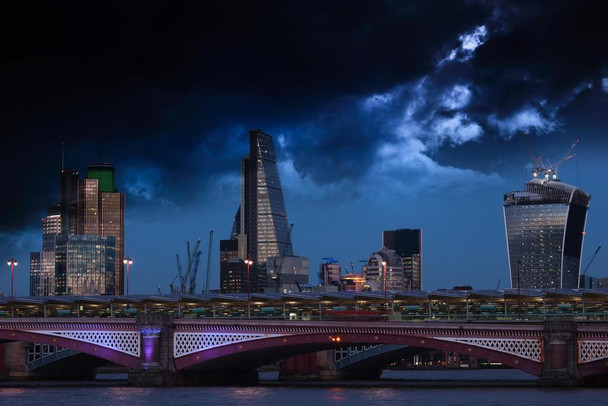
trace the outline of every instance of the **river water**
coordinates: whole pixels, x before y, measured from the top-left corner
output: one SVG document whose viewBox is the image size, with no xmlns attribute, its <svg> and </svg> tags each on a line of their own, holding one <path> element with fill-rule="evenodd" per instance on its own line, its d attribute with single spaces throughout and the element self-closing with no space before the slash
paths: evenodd
<svg viewBox="0 0 608 406">
<path fill-rule="evenodd" d="M 270 372 L 261 374 L 261 385 L 244 387 L 179 387 L 143 388 L 120 386 L 96 386 L 55 383 L 47 385 L 0 386 L 0 405 L 75 405 L 82 406 L 105 405 L 240 405 L 282 405 L 297 406 L 346 405 L 350 406 L 389 405 L 468 405 L 506 405 L 510 406 L 531 405 L 583 405 L 587 406 L 605 404 L 608 394 L 608 388 L 578 388 L 572 389 L 538 388 L 533 385 L 535 378 L 520 371 L 512 370 L 480 370 L 460 371 L 385 371 L 381 379 L 373 381 L 349 382 L 296 383 L 292 384 L 275 381 L 276 375 Z"/>
</svg>

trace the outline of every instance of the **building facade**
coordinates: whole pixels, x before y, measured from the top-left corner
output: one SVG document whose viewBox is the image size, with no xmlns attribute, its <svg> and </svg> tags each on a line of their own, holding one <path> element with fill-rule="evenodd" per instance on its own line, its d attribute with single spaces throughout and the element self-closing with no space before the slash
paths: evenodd
<svg viewBox="0 0 608 406">
<path fill-rule="evenodd" d="M 536 178 L 526 182 L 525 191 L 512 192 L 504 195 L 503 207 L 511 282 L 511 287 L 544 289 L 557 288 L 578 288 L 583 240 L 585 230 L 587 211 L 589 206 L 590 196 L 581 189 L 561 182 L 557 179 L 550 180 L 548 174 L 543 178 Z"/>
<path fill-rule="evenodd" d="M 61 168 L 61 199 L 59 205 L 49 208 L 47 217 L 42 219 L 42 251 L 30 257 L 39 260 L 31 262 L 30 273 L 30 295 L 100 294 L 109 293 L 124 294 L 124 223 L 125 201 L 124 194 L 118 193 L 114 186 L 114 167 L 110 164 L 93 164 L 88 167 L 86 179 L 79 179 L 77 170 Z M 102 256 L 113 260 L 112 266 L 108 266 Z M 80 262 L 75 260 L 76 257 L 85 258 Z M 79 238 L 75 236 L 90 236 L 90 238 Z M 86 265 L 86 272 L 81 268 Z M 109 276 L 110 269 L 113 275 Z"/>
<path fill-rule="evenodd" d="M 319 269 L 319 279 L 318 283 L 322 286 L 339 286 L 341 278 L 341 265 L 331 258 L 320 264 Z"/>
<path fill-rule="evenodd" d="M 115 245 L 115 238 L 111 236 L 91 235 L 70 235 L 68 238 L 66 264 L 66 293 L 72 295 L 83 295 L 114 294 L 115 286 L 114 278 L 115 276 L 115 258 L 116 254 Z"/>
<path fill-rule="evenodd" d="M 371 291 L 403 291 L 409 283 L 406 279 L 404 273 L 402 260 L 396 251 L 384 249 L 371 254 L 364 269 L 366 284 Z"/>
<path fill-rule="evenodd" d="M 266 285 L 266 291 L 289 293 L 300 291 L 302 286 L 309 284 L 309 262 L 308 258 L 299 256 L 290 256 L 286 255 L 282 257 L 269 257 L 267 260 L 268 264 L 271 269 L 278 269 L 280 266 L 280 283 L 276 281 L 277 272 L 271 272 L 267 274 L 268 279 Z"/>
<path fill-rule="evenodd" d="M 422 266 L 423 262 L 422 237 L 422 229 L 396 229 L 398 230 L 383 231 L 382 237 L 383 245 L 386 249 L 396 251 L 402 259 L 405 277 L 407 282 L 406 290 L 423 290 L 423 270 Z"/>
<path fill-rule="evenodd" d="M 280 285 L 281 276 L 277 267 L 268 265 L 268 258 L 293 256 L 293 250 L 291 238 L 279 174 L 277 160 L 272 136 L 259 130 L 252 130 L 249 135 L 249 155 L 241 160 L 241 203 L 234 220 L 231 235 L 231 240 L 237 241 L 237 257 L 243 260 L 250 260 L 254 262 L 251 271 L 252 284 L 257 292 L 261 292 L 268 287 L 269 281 L 276 281 Z M 281 289 L 277 284 L 276 288 Z"/>
</svg>

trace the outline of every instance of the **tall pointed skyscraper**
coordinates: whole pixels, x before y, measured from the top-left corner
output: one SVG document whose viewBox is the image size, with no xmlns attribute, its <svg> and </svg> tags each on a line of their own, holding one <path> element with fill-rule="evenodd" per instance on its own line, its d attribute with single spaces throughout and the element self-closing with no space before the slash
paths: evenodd
<svg viewBox="0 0 608 406">
<path fill-rule="evenodd" d="M 525 191 L 512 192 L 504 195 L 504 216 L 512 287 L 544 289 L 557 288 L 578 289 L 582 247 L 590 196 L 582 189 L 561 182 L 547 170 L 542 178 L 538 178 L 535 171 L 535 178 L 527 182 Z"/>
<path fill-rule="evenodd" d="M 241 203 L 236 215 L 233 225 L 231 239 L 238 240 L 238 257 L 242 259 L 251 259 L 254 263 L 251 274 L 251 291 L 262 291 L 267 284 L 267 277 L 269 273 L 274 271 L 274 263 L 269 266 L 267 262 L 269 257 L 293 256 L 293 250 L 275 152 L 272 136 L 259 130 L 250 131 L 250 154 L 241 160 Z"/>
</svg>

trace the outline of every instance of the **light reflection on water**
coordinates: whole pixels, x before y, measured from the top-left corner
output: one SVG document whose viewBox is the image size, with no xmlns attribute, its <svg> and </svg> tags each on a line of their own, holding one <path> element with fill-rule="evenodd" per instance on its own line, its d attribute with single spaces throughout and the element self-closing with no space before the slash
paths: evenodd
<svg viewBox="0 0 608 406">
<path fill-rule="evenodd" d="M 604 404 L 606 396 L 606 389 L 587 388 L 579 389 L 503 388 L 442 388 L 396 387 L 365 388 L 358 387 L 205 387 L 141 388 L 121 387 L 117 388 L 93 387 L 48 387 L 0 388 L 0 404 L 49 406 L 67 405 L 89 406 L 102 405 L 197 405 L 201 404 L 214 405 L 261 405 L 316 406 L 331 405 L 366 406 L 378 404 L 401 404 L 453 406 L 487 405 L 510 406 L 521 404 L 531 404 L 545 406 L 553 406 L 557 404 L 567 404 L 571 406 L 597 404 Z"/>
<path fill-rule="evenodd" d="M 439 406 L 504 405 L 531 404 L 545 406 L 564 404 L 570 406 L 604 404 L 607 392 L 605 388 L 551 389 L 532 387 L 424 387 L 422 382 L 459 379 L 480 380 L 529 380 L 535 377 L 513 370 L 485 371 L 386 371 L 381 381 L 365 381 L 365 386 L 342 386 L 338 383 L 326 383 L 319 385 L 300 383 L 293 385 L 283 385 L 227 387 L 174 387 L 156 388 L 81 386 L 48 386 L 0 387 L 0 405 L 72 406 L 121 405 L 133 406 L 144 405 L 203 405 L 272 406 L 276 405 L 301 406 L 346 405 L 350 406 L 389 405 L 405 404 Z M 421 384 L 411 383 L 407 386 L 392 386 L 397 379 L 419 380 Z M 266 375 L 268 380 L 274 375 Z"/>
</svg>

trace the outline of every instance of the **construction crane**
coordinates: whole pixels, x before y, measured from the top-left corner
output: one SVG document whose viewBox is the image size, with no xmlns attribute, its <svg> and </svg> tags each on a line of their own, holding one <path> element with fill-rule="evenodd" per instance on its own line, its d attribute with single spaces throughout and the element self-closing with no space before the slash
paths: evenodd
<svg viewBox="0 0 608 406">
<path fill-rule="evenodd" d="M 205 283 L 204 289 L 204 293 L 208 293 L 209 291 L 209 283 L 210 273 L 211 261 L 212 249 L 213 235 L 213 231 L 211 228 L 209 235 L 209 245 L 208 250 L 207 265 Z M 192 291 L 194 292 L 194 288 Z"/>
<path fill-rule="evenodd" d="M 533 176 L 536 178 L 544 173 L 545 180 L 550 180 L 559 181 L 557 173 L 560 166 L 566 161 L 576 156 L 577 155 L 571 153 L 581 140 L 577 139 L 570 147 L 560 160 L 553 164 L 550 159 L 546 157 L 545 162 L 540 156 L 536 156 L 533 151 L 529 140 L 528 133 L 524 132 L 530 156 L 532 160 L 533 168 Z"/>
<path fill-rule="evenodd" d="M 595 252 L 582 273 L 581 276 L 584 276 L 587 271 L 594 260 L 598 253 L 602 247 L 601 243 L 597 248 Z"/>
<path fill-rule="evenodd" d="M 172 294 L 192 294 L 195 292 L 196 282 L 196 277 L 200 261 L 201 251 L 198 250 L 201 241 L 199 238 L 195 244 L 191 254 L 190 243 L 186 241 L 187 249 L 187 258 L 186 271 L 184 272 L 180 261 L 179 254 L 176 254 L 178 275 L 177 275 L 172 284 L 170 284 L 170 289 Z M 180 278 L 178 287 L 174 285 L 176 279 Z"/>
<path fill-rule="evenodd" d="M 287 246 L 291 238 L 291 234 L 293 229 L 293 223 L 290 223 L 290 226 L 287 235 L 280 257 L 280 262 L 278 268 L 277 268 L 275 259 L 274 266 L 274 270 L 272 278 L 274 279 L 275 285 L 278 291 L 281 285 L 281 274 L 285 256 L 286 252 Z"/>
</svg>

